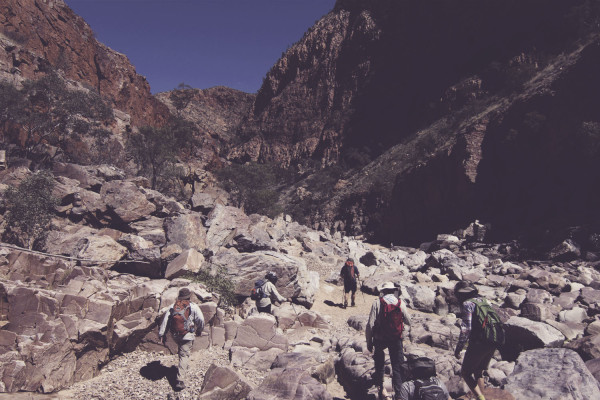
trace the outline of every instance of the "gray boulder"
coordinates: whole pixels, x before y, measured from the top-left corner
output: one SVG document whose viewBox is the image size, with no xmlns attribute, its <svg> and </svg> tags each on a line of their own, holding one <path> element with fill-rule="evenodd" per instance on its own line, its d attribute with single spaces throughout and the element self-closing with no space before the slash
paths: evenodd
<svg viewBox="0 0 600 400">
<path fill-rule="evenodd" d="M 200 394 L 197 398 L 199 400 L 221 400 L 225 399 L 236 400 L 240 400 L 245 399 L 248 394 L 252 389 L 252 386 L 232 368 L 225 366 L 219 366 L 212 364 L 206 372 L 204 378 Z"/>
<path fill-rule="evenodd" d="M 165 219 L 164 226 L 168 245 L 177 245 L 183 250 L 189 249 L 191 248 L 201 252 L 206 248 L 206 230 L 204 227 L 201 214 L 197 213 L 191 213 L 187 214 L 183 214 L 168 218 Z"/>
<path fill-rule="evenodd" d="M 103 184 L 100 193 L 102 199 L 110 210 L 122 221 L 127 223 L 139 220 L 152 214 L 156 209 L 155 205 L 148 201 L 146 197 L 133 182 L 123 181 L 113 181 Z"/>
<path fill-rule="evenodd" d="M 527 351 L 521 354 L 518 359 L 513 373 L 508 377 L 505 389 L 518 399 L 528 399 L 532 398 L 545 399 L 600 399 L 600 391 L 598 382 L 586 367 L 585 363 L 577 353 L 568 349 L 556 349 L 539 349 Z"/>
<path fill-rule="evenodd" d="M 195 273 L 199 271 L 200 267 L 204 261 L 203 255 L 192 248 L 193 249 L 187 249 L 168 264 L 165 273 L 165 278 L 172 279 L 182 276 L 189 273 Z"/>
<path fill-rule="evenodd" d="M 527 350 L 546 347 L 560 347 L 564 343 L 565 337 L 559 330 L 543 322 L 533 321 L 522 317 L 512 316 L 504 324 L 507 338 L 509 339 L 501 350 L 504 359 L 511 361 L 515 360 L 519 353 L 523 350 Z"/>
<path fill-rule="evenodd" d="M 296 368 L 285 368 L 283 369 L 274 369 L 263 381 L 260 386 L 250 392 L 247 398 L 249 400 L 271 400 L 275 399 L 282 400 L 332 400 L 332 396 L 327 391 L 326 387 L 319 382 L 306 371 Z"/>
<path fill-rule="evenodd" d="M 259 314 L 261 315 L 250 316 L 238 327 L 235 338 L 232 345 L 249 348 L 257 348 L 262 351 L 273 348 L 277 348 L 287 352 L 288 344 L 287 337 L 277 332 L 276 325 L 276 321 L 274 317 L 266 314 Z"/>
</svg>

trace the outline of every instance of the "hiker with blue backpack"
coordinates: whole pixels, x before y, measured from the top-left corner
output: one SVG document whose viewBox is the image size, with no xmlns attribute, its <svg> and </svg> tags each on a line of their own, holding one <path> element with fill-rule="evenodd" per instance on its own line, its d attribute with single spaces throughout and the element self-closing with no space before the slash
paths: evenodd
<svg viewBox="0 0 600 400">
<path fill-rule="evenodd" d="M 182 288 L 179 291 L 177 300 L 169 309 L 165 314 L 159 329 L 158 335 L 161 342 L 166 343 L 166 335 L 167 327 L 169 326 L 174 339 L 178 346 L 179 365 L 175 390 L 181 390 L 185 388 L 184 378 L 185 379 L 195 337 L 200 335 L 204 327 L 204 318 L 199 306 L 191 301 L 191 291 L 187 288 Z"/>
<path fill-rule="evenodd" d="M 386 282 L 379 289 L 380 297 L 373 302 L 365 332 L 366 336 L 367 347 L 370 352 L 374 352 L 375 371 L 373 375 L 373 381 L 378 388 L 379 400 L 388 398 L 387 392 L 383 386 L 383 379 L 385 363 L 384 349 L 388 348 L 392 369 L 392 384 L 396 400 L 400 398 L 400 390 L 403 382 L 402 365 L 404 357 L 403 346 L 403 334 L 405 325 L 410 325 L 410 319 L 405 306 L 396 293 L 397 289 L 393 282 Z"/>
<path fill-rule="evenodd" d="M 500 319 L 487 300 L 479 296 L 478 289 L 469 282 L 461 281 L 456 284 L 454 291 L 455 296 L 461 304 L 461 331 L 455 351 L 455 357 L 460 360 L 460 354 L 468 340 L 468 344 L 462 364 L 461 374 L 467 385 L 476 397 L 477 400 L 485 400 L 483 393 L 484 386 L 483 373 L 487 368 L 497 348 L 504 344 L 504 329 Z"/>
<path fill-rule="evenodd" d="M 278 278 L 275 272 L 269 271 L 265 276 L 265 278 L 257 281 L 251 293 L 251 299 L 256 301 L 256 306 L 258 311 L 271 314 L 272 310 L 272 301 L 276 301 L 280 303 L 291 302 L 291 298 L 287 299 L 280 295 L 275 286 Z"/>
</svg>

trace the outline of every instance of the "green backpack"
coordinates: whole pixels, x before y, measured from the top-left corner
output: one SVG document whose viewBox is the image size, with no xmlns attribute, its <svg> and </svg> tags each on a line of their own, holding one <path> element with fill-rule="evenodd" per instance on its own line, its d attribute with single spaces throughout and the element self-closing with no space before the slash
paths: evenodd
<svg viewBox="0 0 600 400">
<path fill-rule="evenodd" d="M 484 299 L 478 298 L 473 298 L 469 300 L 476 305 L 473 319 L 474 323 L 472 328 L 474 337 L 480 339 L 485 342 L 491 343 L 498 347 L 504 345 L 505 341 L 505 334 L 503 324 L 498 315 L 488 302 Z"/>
</svg>

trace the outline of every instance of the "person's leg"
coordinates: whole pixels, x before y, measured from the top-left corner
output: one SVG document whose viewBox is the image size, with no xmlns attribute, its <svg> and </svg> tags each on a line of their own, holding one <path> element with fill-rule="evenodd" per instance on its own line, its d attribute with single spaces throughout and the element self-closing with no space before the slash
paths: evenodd
<svg viewBox="0 0 600 400">
<path fill-rule="evenodd" d="M 350 290 L 349 286 L 345 283 L 344 282 L 343 297 L 343 308 L 346 308 L 348 303 L 347 297 Z"/>
<path fill-rule="evenodd" d="M 352 289 L 351 298 L 351 306 L 355 306 L 355 298 L 357 289 L 357 285 L 356 281 L 355 281 L 352 286 L 351 291 Z"/>
<path fill-rule="evenodd" d="M 390 342 L 389 348 L 390 358 L 392 370 L 392 383 L 394 391 L 394 399 L 400 399 L 400 395 L 401 387 L 403 382 L 402 369 L 402 363 L 404 359 L 403 351 L 403 347 L 402 338 L 394 341 Z"/>
<path fill-rule="evenodd" d="M 480 351 L 481 356 L 480 361 L 476 368 L 474 372 L 474 378 L 477 379 L 477 386 L 480 390 L 482 392 L 485 386 L 485 384 L 483 376 L 483 372 L 487 369 L 490 362 L 495 352 L 495 347 L 484 346 Z"/>
<path fill-rule="evenodd" d="M 385 357 L 384 352 L 385 346 L 379 341 L 375 341 L 374 344 L 374 357 L 373 355 L 375 366 L 375 371 L 373 375 L 373 380 L 375 385 L 379 388 L 383 388 L 383 379 L 385 363 Z"/>
<path fill-rule="evenodd" d="M 490 349 L 484 344 L 479 343 L 475 341 L 471 341 L 468 346 L 464 358 L 461 371 L 461 374 L 467 385 L 476 397 L 478 399 L 484 399 L 482 390 L 483 388 L 483 379 L 479 382 L 482 375 L 483 369 L 480 367 L 485 364 L 486 369 L 491 357 L 487 358 L 490 353 Z M 490 354 L 493 355 L 493 350 Z"/>
<path fill-rule="evenodd" d="M 190 357 L 193 344 L 193 340 L 183 340 L 179 342 L 178 350 L 179 364 L 177 378 L 178 386 L 184 387 L 183 383 L 185 379 L 187 372 Z"/>
</svg>

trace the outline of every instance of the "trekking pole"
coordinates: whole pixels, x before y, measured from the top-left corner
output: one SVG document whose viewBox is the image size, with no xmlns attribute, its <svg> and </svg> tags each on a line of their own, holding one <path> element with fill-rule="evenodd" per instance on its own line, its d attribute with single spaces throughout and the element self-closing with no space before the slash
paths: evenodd
<svg viewBox="0 0 600 400">
<path fill-rule="evenodd" d="M 303 326 L 302 322 L 299 317 L 299 315 L 296 310 L 294 306 L 293 302 L 290 302 L 291 305 L 296 315 L 296 320 L 301 324 L 299 325 Z"/>
<path fill-rule="evenodd" d="M 366 305 L 365 295 L 364 297 L 364 292 L 362 290 L 362 286 L 363 282 L 359 279 L 357 279 L 359 284 L 360 284 L 360 289 L 362 296 L 364 305 L 365 303 Z"/>
</svg>

